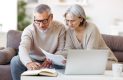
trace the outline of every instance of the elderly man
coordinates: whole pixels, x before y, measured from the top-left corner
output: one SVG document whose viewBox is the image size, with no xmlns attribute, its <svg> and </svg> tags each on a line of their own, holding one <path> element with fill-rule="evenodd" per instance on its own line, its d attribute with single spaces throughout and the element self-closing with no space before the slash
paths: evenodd
<svg viewBox="0 0 123 80">
<path fill-rule="evenodd" d="M 22 72 L 26 71 L 27 69 L 32 70 L 36 70 L 42 68 L 47 68 L 51 66 L 51 61 L 48 61 L 45 57 L 41 50 L 39 49 L 41 48 L 47 51 L 48 52 L 55 54 L 57 54 L 61 51 L 62 51 L 64 47 L 65 37 L 65 26 L 62 24 L 56 21 L 53 21 L 53 15 L 49 6 L 44 4 L 39 4 L 34 10 L 34 21 L 31 25 L 27 26 L 23 32 L 22 36 L 21 37 L 21 42 L 19 48 L 19 56 L 15 56 L 11 61 L 11 71 L 13 80 L 20 80 L 20 76 Z"/>
</svg>

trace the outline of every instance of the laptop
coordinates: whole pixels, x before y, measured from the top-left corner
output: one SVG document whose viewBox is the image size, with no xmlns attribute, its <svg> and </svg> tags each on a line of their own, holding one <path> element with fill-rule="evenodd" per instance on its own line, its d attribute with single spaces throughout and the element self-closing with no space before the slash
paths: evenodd
<svg viewBox="0 0 123 80">
<path fill-rule="evenodd" d="M 67 59 L 65 69 L 65 74 L 76 75 L 97 75 L 104 74 L 104 70 L 105 72 L 108 56 L 108 50 L 83 50 L 76 49 L 72 50 L 68 50 L 68 51 Z"/>
</svg>

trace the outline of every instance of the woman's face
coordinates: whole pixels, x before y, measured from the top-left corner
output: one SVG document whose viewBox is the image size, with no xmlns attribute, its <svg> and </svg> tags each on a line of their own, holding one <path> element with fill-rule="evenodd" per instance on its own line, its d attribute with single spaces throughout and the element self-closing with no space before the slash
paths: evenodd
<svg viewBox="0 0 123 80">
<path fill-rule="evenodd" d="M 79 27 L 81 20 L 82 19 L 78 17 L 73 15 L 74 14 L 69 13 L 67 15 L 66 13 L 65 21 L 66 19 L 66 24 L 70 27 L 68 28 L 77 29 L 75 28 Z"/>
</svg>

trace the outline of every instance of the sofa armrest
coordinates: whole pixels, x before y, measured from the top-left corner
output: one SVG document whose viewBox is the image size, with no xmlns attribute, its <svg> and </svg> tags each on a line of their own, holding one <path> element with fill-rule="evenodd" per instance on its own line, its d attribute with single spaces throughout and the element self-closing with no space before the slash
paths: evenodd
<svg viewBox="0 0 123 80">
<path fill-rule="evenodd" d="M 0 65 L 3 64 L 1 65 L 6 64 L 7 64 L 11 61 L 12 57 L 14 57 L 16 55 L 17 51 L 13 48 L 6 48 L 1 50 L 0 51 Z"/>
</svg>

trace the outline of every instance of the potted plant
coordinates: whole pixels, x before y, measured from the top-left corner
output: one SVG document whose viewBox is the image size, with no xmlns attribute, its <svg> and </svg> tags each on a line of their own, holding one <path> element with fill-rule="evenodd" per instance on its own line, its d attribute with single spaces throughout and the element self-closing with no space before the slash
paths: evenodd
<svg viewBox="0 0 123 80">
<path fill-rule="evenodd" d="M 17 29 L 20 31 L 23 31 L 25 27 L 29 25 L 30 23 L 30 22 L 27 15 L 26 14 L 26 7 L 27 3 L 23 0 L 18 0 L 18 25 Z"/>
</svg>

